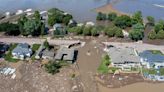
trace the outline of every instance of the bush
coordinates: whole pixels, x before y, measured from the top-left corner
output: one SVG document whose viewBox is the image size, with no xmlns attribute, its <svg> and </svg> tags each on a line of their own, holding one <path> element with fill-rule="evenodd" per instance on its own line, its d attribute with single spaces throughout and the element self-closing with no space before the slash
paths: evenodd
<svg viewBox="0 0 164 92">
<path fill-rule="evenodd" d="M 157 34 L 156 38 L 157 37 L 159 39 L 164 39 L 164 30 L 160 30 Z"/>
<path fill-rule="evenodd" d="M 116 19 L 117 18 L 117 14 L 113 12 L 111 13 L 109 13 L 108 16 L 108 20 L 112 21 Z"/>
<path fill-rule="evenodd" d="M 156 39 L 157 34 L 156 33 L 155 31 L 151 31 L 148 35 L 148 38 L 151 39 Z"/>
<path fill-rule="evenodd" d="M 90 36 L 91 34 L 92 27 L 85 27 L 83 30 L 83 35 L 86 36 Z"/>
<path fill-rule="evenodd" d="M 105 55 L 103 58 L 101 63 L 99 67 L 98 68 L 98 72 L 100 73 L 104 73 L 102 74 L 106 73 L 105 74 L 109 72 L 109 70 L 108 66 L 109 66 L 111 62 L 110 63 L 110 59 L 108 55 Z"/>
<path fill-rule="evenodd" d="M 125 37 L 124 36 L 123 33 L 121 29 L 117 29 L 115 33 L 115 36 L 121 38 Z"/>
<path fill-rule="evenodd" d="M 100 12 L 99 12 L 96 19 L 99 20 L 106 20 L 106 14 L 104 14 Z"/>
<path fill-rule="evenodd" d="M 114 20 L 114 24 L 118 27 L 123 28 L 123 29 L 127 27 L 131 27 L 132 23 L 131 22 L 131 18 L 130 17 L 126 15 L 123 15 L 118 17 Z"/>
<path fill-rule="evenodd" d="M 60 64 L 55 62 L 49 62 L 49 63 L 45 65 L 45 68 L 48 73 L 54 74 L 58 73 L 60 68 L 61 68 Z"/>
<path fill-rule="evenodd" d="M 132 40 L 136 41 L 141 40 L 143 39 L 144 35 L 143 31 L 139 30 L 131 30 L 129 34 L 129 36 Z"/>
</svg>

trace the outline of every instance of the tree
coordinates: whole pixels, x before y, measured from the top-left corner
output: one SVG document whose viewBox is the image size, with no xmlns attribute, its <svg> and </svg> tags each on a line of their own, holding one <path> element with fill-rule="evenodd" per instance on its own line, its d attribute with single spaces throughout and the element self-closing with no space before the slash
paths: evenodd
<svg viewBox="0 0 164 92">
<path fill-rule="evenodd" d="M 151 39 L 156 39 L 157 34 L 156 33 L 154 30 L 152 31 L 148 34 L 148 38 Z"/>
<path fill-rule="evenodd" d="M 98 36 L 99 35 L 98 32 L 97 28 L 93 27 L 95 28 L 92 28 L 91 33 L 92 36 Z"/>
<path fill-rule="evenodd" d="M 134 29 L 130 31 L 129 36 L 131 39 L 135 41 L 142 40 L 144 36 L 144 32 L 140 30 L 135 29 L 134 31 Z"/>
<path fill-rule="evenodd" d="M 86 36 L 90 36 L 91 34 L 92 27 L 84 27 L 83 31 L 83 35 Z"/>
<path fill-rule="evenodd" d="M 41 15 L 40 15 L 39 11 L 35 11 L 34 13 L 34 17 L 36 20 L 40 20 L 41 19 Z"/>
<path fill-rule="evenodd" d="M 78 35 L 83 33 L 83 27 L 81 27 L 77 26 L 77 27 L 68 28 L 68 32 L 72 33 L 76 33 L 74 34 Z"/>
<path fill-rule="evenodd" d="M 108 20 L 112 21 L 116 19 L 115 18 L 117 17 L 117 14 L 113 12 L 112 12 L 108 14 Z"/>
<path fill-rule="evenodd" d="M 30 20 L 29 19 L 26 23 L 25 21 L 23 28 L 25 30 L 22 30 L 22 35 L 27 36 L 31 34 L 33 31 L 34 33 L 35 28 L 35 24 L 34 21 Z"/>
<path fill-rule="evenodd" d="M 141 30 L 142 32 L 145 28 L 143 24 L 139 23 L 135 24 L 132 26 L 132 29 L 137 30 Z"/>
<path fill-rule="evenodd" d="M 1 23 L 0 26 L 0 32 L 5 32 L 6 35 L 11 35 L 16 36 L 20 34 L 20 32 L 18 24 L 14 24 L 10 23 L 6 22 L 8 23 Z"/>
<path fill-rule="evenodd" d="M 163 30 L 163 25 L 159 23 L 155 25 L 154 29 L 157 34 L 160 30 Z"/>
<path fill-rule="evenodd" d="M 164 30 L 160 30 L 157 34 L 157 38 L 160 39 L 164 39 Z"/>
<path fill-rule="evenodd" d="M 68 25 L 69 21 L 73 18 L 72 15 L 68 14 L 66 15 L 65 15 L 63 19 L 63 23 L 66 25 Z"/>
<path fill-rule="evenodd" d="M 150 16 L 147 16 L 147 20 L 149 25 L 154 26 L 155 22 L 155 21 L 154 17 Z"/>
<path fill-rule="evenodd" d="M 114 21 L 114 23 L 116 26 L 124 29 L 124 28 L 132 26 L 131 25 L 131 18 L 130 17 L 126 15 L 124 15 L 117 17 Z"/>
<path fill-rule="evenodd" d="M 122 30 L 120 28 L 117 28 L 116 32 L 115 30 L 115 36 L 121 38 L 125 37 L 124 36 Z"/>
<path fill-rule="evenodd" d="M 141 11 L 138 11 L 134 13 L 132 17 L 132 23 L 134 24 L 139 23 L 143 24 L 142 13 Z"/>
<path fill-rule="evenodd" d="M 45 48 L 49 49 L 50 46 L 48 41 L 46 39 L 43 44 Z"/>
<path fill-rule="evenodd" d="M 115 35 L 115 31 L 116 31 L 114 27 L 107 27 L 106 29 L 105 27 L 105 32 L 108 36 L 109 37 L 114 37 Z"/>
<path fill-rule="evenodd" d="M 45 68 L 48 73 L 54 74 L 58 73 L 60 68 L 61 68 L 60 64 L 55 62 L 51 62 L 47 64 L 46 63 Z"/>
<path fill-rule="evenodd" d="M 106 14 L 101 13 L 100 11 L 97 16 L 96 20 L 106 20 Z"/>
<path fill-rule="evenodd" d="M 45 24 L 43 22 L 41 25 L 41 34 L 42 36 L 46 34 L 45 31 Z"/>
</svg>

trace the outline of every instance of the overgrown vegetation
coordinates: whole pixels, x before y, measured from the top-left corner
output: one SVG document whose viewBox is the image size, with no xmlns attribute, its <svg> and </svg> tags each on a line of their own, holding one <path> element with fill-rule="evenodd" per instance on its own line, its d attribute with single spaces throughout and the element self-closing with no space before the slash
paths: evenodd
<svg viewBox="0 0 164 92">
<path fill-rule="evenodd" d="M 49 61 L 49 63 L 44 66 L 46 71 L 51 74 L 55 74 L 59 72 L 61 67 L 66 66 L 69 64 L 65 61 L 53 62 L 55 61 Z"/>
<path fill-rule="evenodd" d="M 56 8 L 51 8 L 53 9 L 48 10 L 48 23 L 51 27 L 52 26 L 56 23 L 64 23 L 65 25 L 69 25 L 68 24 L 71 19 L 73 19 L 72 15 L 64 13 L 64 12 Z"/>
<path fill-rule="evenodd" d="M 108 67 L 111 63 L 110 59 L 108 55 L 105 55 L 103 58 L 101 63 L 99 67 L 98 68 L 98 72 L 104 74 L 109 73 L 109 67 Z"/>
</svg>

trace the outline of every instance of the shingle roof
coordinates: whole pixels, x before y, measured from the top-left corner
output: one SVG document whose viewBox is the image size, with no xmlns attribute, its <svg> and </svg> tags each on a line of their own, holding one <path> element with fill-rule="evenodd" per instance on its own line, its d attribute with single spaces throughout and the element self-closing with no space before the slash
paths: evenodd
<svg viewBox="0 0 164 92">
<path fill-rule="evenodd" d="M 55 59 L 58 60 L 63 60 L 61 59 L 66 60 L 73 61 L 74 59 L 74 54 L 75 50 L 74 49 L 70 49 L 62 47 L 63 48 L 60 48 L 55 56 Z"/>
<path fill-rule="evenodd" d="M 126 48 L 122 49 L 114 47 L 110 47 L 112 48 L 109 48 L 109 54 L 111 59 L 113 63 L 118 63 L 133 62 L 140 62 L 140 57 L 135 54 L 134 49 L 130 48 Z"/>
<path fill-rule="evenodd" d="M 16 48 L 11 52 L 16 53 L 20 55 L 24 55 L 29 53 L 32 54 L 32 50 L 30 49 L 28 44 L 26 43 L 22 43 L 18 44 Z"/>
</svg>

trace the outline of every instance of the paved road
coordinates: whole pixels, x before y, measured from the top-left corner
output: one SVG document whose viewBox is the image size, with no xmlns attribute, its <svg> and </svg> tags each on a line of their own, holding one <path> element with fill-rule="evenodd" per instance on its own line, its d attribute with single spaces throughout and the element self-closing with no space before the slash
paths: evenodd
<svg viewBox="0 0 164 92">
<path fill-rule="evenodd" d="M 127 47 L 131 47 L 134 48 L 139 52 L 141 52 L 145 50 L 159 50 L 164 53 L 164 45 L 155 45 L 143 43 L 127 43 L 113 42 L 103 42 L 104 44 L 113 45 L 117 47 L 123 48 Z"/>
<path fill-rule="evenodd" d="M 11 43 L 27 43 L 31 45 L 34 44 L 41 44 L 47 39 L 37 38 L 30 38 L 16 37 L 0 37 L 0 42 Z M 54 45 L 68 45 L 75 44 L 81 42 L 78 40 L 64 40 L 52 39 L 48 39 L 49 44 Z"/>
</svg>

